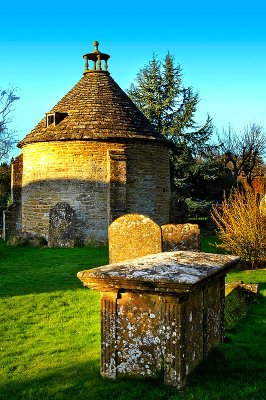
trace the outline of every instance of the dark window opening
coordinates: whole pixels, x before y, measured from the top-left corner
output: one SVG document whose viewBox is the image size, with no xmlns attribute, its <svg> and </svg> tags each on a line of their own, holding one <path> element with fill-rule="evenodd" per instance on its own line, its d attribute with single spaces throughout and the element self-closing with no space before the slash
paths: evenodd
<svg viewBox="0 0 266 400">
<path fill-rule="evenodd" d="M 47 126 L 50 126 L 48 125 L 54 124 L 55 120 L 55 115 L 53 114 L 48 114 L 47 117 Z"/>
<path fill-rule="evenodd" d="M 67 113 L 57 112 L 53 112 L 55 113 L 47 113 L 46 116 L 46 127 L 53 124 L 54 126 L 60 123 L 67 115 Z"/>
</svg>

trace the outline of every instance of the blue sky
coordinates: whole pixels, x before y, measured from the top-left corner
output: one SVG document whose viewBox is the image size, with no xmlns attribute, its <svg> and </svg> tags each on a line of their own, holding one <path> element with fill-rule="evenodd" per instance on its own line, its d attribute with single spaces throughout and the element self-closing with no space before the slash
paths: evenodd
<svg viewBox="0 0 266 400">
<path fill-rule="evenodd" d="M 85 1 L 67 2 L 63 0 L 39 2 L 14 0 L 10 2 L 5 1 L 1 6 L 0 45 L 0 87 L 4 88 L 9 84 L 18 88 L 20 99 L 16 104 L 13 116 L 12 128 L 17 129 L 19 140 L 24 137 L 68 90 L 72 88 L 82 75 L 84 64 L 82 55 L 93 50 L 92 42 L 97 39 L 100 43 L 99 50 L 110 54 L 109 69 L 112 76 L 123 89 L 127 89 L 141 67 L 151 59 L 153 52 L 162 58 L 169 50 L 175 57 L 176 62 L 182 66 L 185 85 L 190 86 L 199 92 L 200 100 L 196 117 L 197 122 L 203 122 L 208 112 L 219 131 L 230 123 L 237 131 L 252 122 L 266 126 L 266 2 L 261 0 L 245 1 L 189 1 L 170 0 L 166 2 L 137 0 L 133 2 L 119 1 L 105 1 L 93 2 Z"/>
</svg>

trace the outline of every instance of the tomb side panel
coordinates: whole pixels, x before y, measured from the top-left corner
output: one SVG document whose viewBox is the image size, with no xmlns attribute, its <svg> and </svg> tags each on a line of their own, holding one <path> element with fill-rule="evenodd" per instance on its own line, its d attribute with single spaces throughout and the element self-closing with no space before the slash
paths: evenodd
<svg viewBox="0 0 266 400">
<path fill-rule="evenodd" d="M 131 293 L 121 293 L 121 298 L 117 300 L 118 305 L 117 312 L 118 319 L 117 332 L 117 372 L 118 376 L 129 375 L 139 377 L 156 377 L 163 367 L 162 356 L 162 351 L 160 335 L 160 304 L 159 297 L 147 294 Z"/>
<path fill-rule="evenodd" d="M 181 325 L 182 343 L 182 347 L 181 353 L 184 358 L 185 362 L 184 369 L 185 369 L 184 373 L 186 376 L 203 360 L 204 354 L 204 346 L 203 331 L 204 327 L 203 308 L 204 304 L 203 297 L 203 288 L 197 288 L 188 295 L 184 304 L 184 308 L 183 312 Z"/>
<path fill-rule="evenodd" d="M 204 289 L 204 357 L 223 340 L 224 328 L 224 314 L 225 292 L 225 281 L 224 277 L 220 277 L 212 280 Z"/>
</svg>

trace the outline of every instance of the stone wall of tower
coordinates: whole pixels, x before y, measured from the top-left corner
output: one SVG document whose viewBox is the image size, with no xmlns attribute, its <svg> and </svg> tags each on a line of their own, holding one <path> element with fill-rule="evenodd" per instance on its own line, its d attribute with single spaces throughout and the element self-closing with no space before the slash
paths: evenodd
<svg viewBox="0 0 266 400">
<path fill-rule="evenodd" d="M 169 150 L 167 146 L 157 143 L 144 142 L 143 144 L 136 143 L 129 146 L 126 152 L 127 158 L 127 209 L 129 213 L 137 213 L 146 215 L 155 221 L 158 225 L 162 225 L 165 220 L 169 221 L 170 215 L 170 199 L 171 195 L 170 190 Z"/>
<path fill-rule="evenodd" d="M 106 174 L 106 145 L 93 142 L 71 141 L 62 142 L 45 142 L 29 144 L 23 148 L 24 162 L 22 200 L 22 217 L 23 231 L 43 236 L 47 239 L 48 234 L 50 209 L 60 202 L 67 202 L 76 212 L 76 230 L 75 235 L 77 244 L 95 238 L 103 242 L 106 237 L 107 222 L 106 217 L 107 189 Z"/>
<path fill-rule="evenodd" d="M 49 225 L 49 211 L 59 202 L 67 202 L 75 210 L 76 216 L 75 241 L 77 245 L 92 241 L 106 242 L 108 225 L 113 219 L 127 212 L 134 212 L 147 215 L 159 224 L 169 223 L 170 184 L 169 171 L 168 148 L 161 144 L 149 141 L 137 141 L 116 143 L 95 141 L 76 141 L 42 142 L 29 144 L 23 147 L 22 214 L 22 231 L 43 236 L 47 238 Z"/>
</svg>

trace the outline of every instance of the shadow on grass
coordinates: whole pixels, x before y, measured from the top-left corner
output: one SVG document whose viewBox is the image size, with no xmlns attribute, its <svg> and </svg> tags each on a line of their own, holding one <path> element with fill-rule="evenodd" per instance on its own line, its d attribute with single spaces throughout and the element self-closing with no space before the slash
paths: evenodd
<svg viewBox="0 0 266 400">
<path fill-rule="evenodd" d="M 208 356 L 194 371 L 188 378 L 187 387 L 187 391 L 195 395 L 189 398 L 214 400 L 227 399 L 245 399 L 249 398 L 253 400 L 265 400 L 265 377 L 263 368 L 260 364 L 258 359 L 251 351 L 246 348 L 241 349 L 236 347 L 235 351 L 226 352 L 224 344 L 218 348 L 213 350 Z M 231 340 L 227 347 L 233 347 L 235 341 Z"/>
<path fill-rule="evenodd" d="M 175 388 L 164 385 L 162 381 L 153 379 L 134 379 L 124 378 L 113 380 L 100 378 L 99 369 L 99 362 L 95 360 L 73 365 L 67 368 L 61 368 L 45 371 L 40 375 L 30 379 L 26 379 L 22 376 L 16 380 L 11 377 L 8 383 L 0 385 L 1 400 L 95 400 L 182 400 L 195 399 L 199 400 L 244 399 L 261 400 L 265 399 L 264 380 L 264 375 L 258 373 L 255 367 L 252 371 L 249 366 L 237 367 L 232 360 L 226 358 L 226 354 L 219 350 L 214 350 L 189 378 L 187 386 L 184 390 L 179 391 Z"/>
<path fill-rule="evenodd" d="M 76 275 L 79 271 L 103 265 L 108 263 L 108 251 L 107 247 L 91 248 L 87 247 L 70 249 L 28 248 L 19 247 L 15 248 L 7 246 L 4 242 L 0 241 L 0 297 L 13 296 L 37 293 L 51 292 L 59 290 L 69 290 L 82 287 L 82 283 L 78 279 Z"/>
<path fill-rule="evenodd" d="M 259 285 L 259 293 L 260 293 L 259 297 L 259 301 L 266 301 L 265 297 L 262 296 L 262 292 L 266 292 L 266 282 L 264 283 L 260 282 Z M 266 271 L 265 273 L 265 280 L 266 278 Z"/>
<path fill-rule="evenodd" d="M 99 361 L 89 361 L 82 364 L 75 364 L 68 368 L 60 368 L 48 371 L 44 371 L 43 374 L 31 379 L 23 379 L 23 377 L 17 380 L 11 378 L 9 383 L 4 384 L 0 384 L 0 396 L 1 400 L 63 400 L 109 400 L 113 399 L 117 400 L 130 399 L 167 399 L 176 393 L 176 389 L 165 385 L 153 379 L 130 379 L 126 378 L 114 380 L 101 378 L 99 371 Z"/>
</svg>

